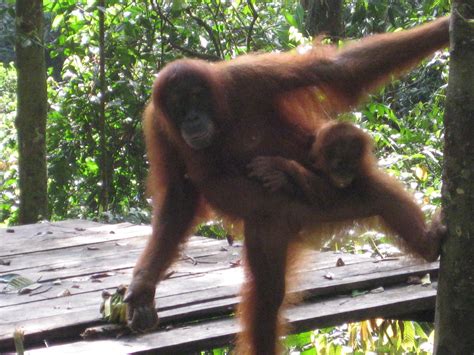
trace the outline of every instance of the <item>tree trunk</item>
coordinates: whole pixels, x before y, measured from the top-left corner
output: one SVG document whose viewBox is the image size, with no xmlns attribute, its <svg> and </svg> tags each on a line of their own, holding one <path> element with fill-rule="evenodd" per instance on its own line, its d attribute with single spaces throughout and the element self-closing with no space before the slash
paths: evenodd
<svg viewBox="0 0 474 355">
<path fill-rule="evenodd" d="M 448 233 L 448 237 L 443 247 L 441 261 L 437 303 L 435 353 L 439 355 L 450 354 L 474 354 L 474 221 L 473 217 L 474 207 L 474 43 L 474 29 L 472 23 L 474 16 L 474 0 L 455 0 L 453 4 L 451 28 L 450 70 L 445 117 L 445 143 L 442 199 Z"/>
<path fill-rule="evenodd" d="M 99 210 L 102 212 L 108 210 L 110 196 L 111 182 L 111 178 L 110 159 L 107 147 L 107 137 L 105 105 L 106 105 L 106 88 L 105 65 L 105 0 L 98 0 L 99 35 L 99 84 L 100 96 L 98 118 L 99 144 L 100 150 L 99 167 L 101 183 L 101 187 L 99 199 Z"/>
<path fill-rule="evenodd" d="M 305 27 L 307 32 L 311 35 L 323 34 L 328 35 L 331 39 L 336 40 L 342 36 L 342 12 L 343 0 L 302 0 L 301 3 L 306 12 Z"/>
<path fill-rule="evenodd" d="M 17 76 L 17 109 L 16 126 L 18 134 L 19 160 L 19 179 L 20 199 L 19 224 L 33 223 L 48 216 L 46 149 L 47 92 L 45 58 L 43 39 L 43 0 L 16 0 L 16 54 Z"/>
</svg>

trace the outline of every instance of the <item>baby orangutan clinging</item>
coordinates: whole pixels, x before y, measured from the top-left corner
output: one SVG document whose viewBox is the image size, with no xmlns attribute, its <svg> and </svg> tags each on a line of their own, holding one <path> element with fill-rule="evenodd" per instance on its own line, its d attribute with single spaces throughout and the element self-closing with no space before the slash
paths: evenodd
<svg viewBox="0 0 474 355">
<path fill-rule="evenodd" d="M 315 138 L 308 155 L 308 161 L 312 163 L 309 170 L 298 162 L 278 157 L 261 156 L 256 158 L 248 165 L 250 177 L 259 178 L 267 190 L 274 192 L 280 190 L 302 197 L 311 203 L 324 206 L 330 203 L 340 193 L 339 189 L 347 188 L 357 179 L 363 178 L 367 173 L 375 168 L 375 158 L 372 152 L 373 147 L 370 136 L 352 124 L 347 122 L 327 121 L 315 134 Z M 328 189 L 327 186 L 332 186 L 336 189 Z"/>
<path fill-rule="evenodd" d="M 314 168 L 323 172 L 328 177 L 332 184 L 338 188 L 344 188 L 348 187 L 358 178 L 363 178 L 369 172 L 375 168 L 375 158 L 372 152 L 373 146 L 369 135 L 349 122 L 330 122 L 324 126 L 317 132 L 317 136 L 310 153 L 310 161 L 314 163 Z"/>
<path fill-rule="evenodd" d="M 248 166 L 249 170 L 249 176 L 259 179 L 267 189 L 273 192 L 285 191 L 314 205 L 329 209 L 339 205 L 342 200 L 368 200 L 376 206 L 385 206 L 379 211 L 384 224 L 405 240 L 411 250 L 429 261 L 435 260 L 439 254 L 439 239 L 442 235 L 443 226 L 440 220 L 440 216 L 436 215 L 432 223 L 431 232 L 409 233 L 410 226 L 402 226 L 406 220 L 403 216 L 409 214 L 416 217 L 412 221 L 418 220 L 422 227 L 423 213 L 407 192 L 403 189 L 402 185 L 385 173 L 377 168 L 376 159 L 372 151 L 373 146 L 369 135 L 359 128 L 350 123 L 329 121 L 316 133 L 314 142 L 309 153 L 309 159 L 312 164 L 310 169 L 295 161 L 276 156 L 263 156 L 255 158 Z M 335 189 L 327 188 L 334 185 Z"/>
</svg>

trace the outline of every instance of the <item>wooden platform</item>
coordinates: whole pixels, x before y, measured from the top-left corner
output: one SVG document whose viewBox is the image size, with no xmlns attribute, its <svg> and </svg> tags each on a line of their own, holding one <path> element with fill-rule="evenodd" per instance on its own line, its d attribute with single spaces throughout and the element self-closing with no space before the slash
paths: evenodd
<svg viewBox="0 0 474 355">
<path fill-rule="evenodd" d="M 14 273 L 39 282 L 42 286 L 26 295 L 0 293 L 0 353 L 14 351 L 12 336 L 14 329 L 20 327 L 25 331 L 25 343 L 29 353 L 68 354 L 92 354 L 100 352 L 110 354 L 137 353 L 151 351 L 155 353 L 185 353 L 216 347 L 230 343 L 240 328 L 231 314 L 240 300 L 238 293 L 243 277 L 243 269 L 238 263 L 242 247 L 238 245 L 230 246 L 226 242 L 200 237 L 192 237 L 178 262 L 170 270 L 169 277 L 161 283 L 157 290 L 157 304 L 162 327 L 155 333 L 89 341 L 81 340 L 80 335 L 86 328 L 102 324 L 99 312 L 102 289 L 113 291 L 116 287 L 130 281 L 132 269 L 150 231 L 150 227 L 127 224 L 105 225 L 87 221 L 64 221 L 0 229 L 0 277 Z M 288 309 L 285 315 L 295 332 L 375 317 L 393 317 L 433 310 L 436 292 L 434 285 L 424 286 L 406 284 L 409 276 L 431 273 L 431 280 L 436 280 L 439 264 L 401 258 L 378 262 L 367 256 L 346 254 L 309 252 L 309 257 L 298 273 L 299 283 L 293 292 L 304 293 L 305 302 Z M 356 297 L 351 294 L 355 291 L 375 290 Z M 335 267 L 339 257 L 345 262 L 345 266 Z M 0 284 L 0 292 L 6 285 Z"/>
</svg>

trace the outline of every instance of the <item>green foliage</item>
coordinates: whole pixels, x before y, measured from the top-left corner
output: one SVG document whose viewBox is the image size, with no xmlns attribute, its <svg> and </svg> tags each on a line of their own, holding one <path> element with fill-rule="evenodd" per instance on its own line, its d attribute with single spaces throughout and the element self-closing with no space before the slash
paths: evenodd
<svg viewBox="0 0 474 355">
<path fill-rule="evenodd" d="M 231 347 L 225 347 L 221 348 L 210 350 L 201 351 L 200 354 L 201 355 L 228 355 L 233 354 L 232 349 Z"/>
<path fill-rule="evenodd" d="M 16 112 L 16 72 L 13 66 L 5 66 L 0 63 L 0 162 L 0 186 L 3 186 L 0 190 L 0 222 L 10 223 L 15 221 L 18 217 L 17 202 L 18 190 L 18 155 L 16 139 L 16 130 L 14 124 Z"/>
<path fill-rule="evenodd" d="M 346 31 L 345 35 L 349 38 L 353 37 L 357 38 L 372 33 L 391 31 L 401 28 L 405 28 L 428 21 L 429 20 L 447 13 L 450 9 L 450 0 L 346 0 L 343 14 Z"/>
<path fill-rule="evenodd" d="M 208 237 L 216 239 L 224 239 L 226 238 L 228 234 L 221 221 L 211 221 L 200 225 L 197 229 L 195 233 L 196 235 L 201 236 Z"/>
<path fill-rule="evenodd" d="M 332 327 L 294 335 L 286 336 L 285 345 L 290 354 L 319 354 L 323 355 L 362 354 L 372 353 L 383 354 L 428 354 L 432 352 L 433 344 L 433 326 L 425 323 L 378 319 L 348 324 L 336 327 Z"/>
<path fill-rule="evenodd" d="M 0 62 L 6 64 L 13 60 L 14 56 L 14 33 L 15 29 L 14 14 L 14 6 L 13 0 L 8 0 L 6 1 L 0 2 Z"/>
<path fill-rule="evenodd" d="M 46 10 L 53 14 L 52 28 L 57 31 L 57 36 L 51 44 L 53 56 L 64 58 L 62 69 L 62 81 L 49 81 L 51 106 L 48 125 L 48 146 L 49 150 L 50 202 L 52 216 L 56 218 L 73 217 L 94 217 L 100 212 L 99 205 L 100 180 L 98 160 L 100 156 L 98 122 L 99 102 L 98 63 L 99 59 L 97 9 L 94 1 L 71 2 L 66 0 L 46 3 Z M 142 54 L 148 52 L 153 39 L 149 38 L 151 18 L 142 6 L 112 0 L 106 11 L 107 43 L 105 48 L 107 79 L 106 106 L 106 123 L 108 168 L 112 176 L 112 196 L 108 214 L 101 216 L 110 219 L 110 214 L 128 215 L 137 207 L 142 208 L 147 205 L 144 199 L 146 168 L 140 116 L 148 97 L 153 77 L 153 58 Z M 147 23 L 136 24 L 135 20 Z"/>
<path fill-rule="evenodd" d="M 341 326 L 330 327 L 286 336 L 283 341 L 285 349 L 285 354 L 300 355 L 341 355 L 352 354 L 356 355 L 373 354 L 408 354 L 427 355 L 432 353 L 434 338 L 434 326 L 429 323 L 419 323 L 408 321 L 374 319 L 365 321 L 345 324 Z M 201 355 L 222 354 L 232 354 L 232 347 L 225 347 L 200 352 Z"/>
</svg>

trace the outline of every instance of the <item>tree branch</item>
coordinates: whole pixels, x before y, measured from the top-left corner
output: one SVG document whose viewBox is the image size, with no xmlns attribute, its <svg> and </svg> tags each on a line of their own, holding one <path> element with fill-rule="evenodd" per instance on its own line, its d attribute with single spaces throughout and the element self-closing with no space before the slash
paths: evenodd
<svg viewBox="0 0 474 355">
<path fill-rule="evenodd" d="M 192 14 L 192 13 L 189 8 L 185 10 L 188 15 L 194 20 L 195 20 L 197 24 L 204 28 L 208 34 L 210 38 L 213 43 L 217 56 L 222 59 L 223 58 L 222 53 L 219 42 L 217 39 L 213 29 L 206 23 L 201 19 Z"/>
</svg>

